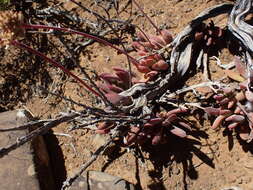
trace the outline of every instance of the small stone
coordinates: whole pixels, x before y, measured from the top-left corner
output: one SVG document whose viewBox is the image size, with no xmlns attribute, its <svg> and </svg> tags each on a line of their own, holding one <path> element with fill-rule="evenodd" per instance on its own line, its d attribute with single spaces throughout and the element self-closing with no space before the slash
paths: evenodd
<svg viewBox="0 0 253 190">
<path fill-rule="evenodd" d="M 243 179 L 241 178 L 240 178 L 235 181 L 239 184 L 242 184 L 243 183 Z"/>
<path fill-rule="evenodd" d="M 231 187 L 229 187 L 221 189 L 222 190 L 244 190 L 239 187 L 233 186 Z"/>
<path fill-rule="evenodd" d="M 193 9 L 189 8 L 184 11 L 187 13 L 193 11 L 191 10 Z"/>
<path fill-rule="evenodd" d="M 27 172 L 29 177 L 30 176 L 35 176 L 35 174 L 36 174 L 34 165 L 33 164 L 29 166 Z"/>
</svg>

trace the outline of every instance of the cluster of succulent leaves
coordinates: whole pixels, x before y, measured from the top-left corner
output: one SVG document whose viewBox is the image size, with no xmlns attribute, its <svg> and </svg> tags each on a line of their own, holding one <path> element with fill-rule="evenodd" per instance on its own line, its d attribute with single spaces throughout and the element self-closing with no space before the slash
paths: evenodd
<svg viewBox="0 0 253 190">
<path fill-rule="evenodd" d="M 123 96 L 120 93 L 130 88 L 132 84 L 145 83 L 153 80 L 158 76 L 169 69 L 169 65 L 161 55 L 157 51 L 170 44 L 173 38 L 170 32 L 166 30 L 162 30 L 159 35 L 153 35 L 138 33 L 138 40 L 133 42 L 132 45 L 135 49 L 140 57 L 139 63 L 135 65 L 138 73 L 143 75 L 143 79 L 137 80 L 135 73 L 130 73 L 126 70 L 121 68 L 113 68 L 114 73 L 101 73 L 99 76 L 102 81 L 97 83 L 98 86 L 108 100 L 115 106 L 126 106 L 131 104 L 131 98 Z M 181 138 L 185 138 L 187 136 L 187 132 L 191 132 L 191 125 L 181 117 L 189 110 L 186 108 L 172 108 L 166 111 L 162 110 L 154 110 L 149 119 L 143 120 L 142 124 L 133 124 L 126 126 L 126 132 L 122 140 L 123 146 L 129 146 L 135 143 L 138 144 L 142 144 L 148 141 L 153 145 L 162 144 L 167 142 L 169 134 L 173 134 Z M 107 134 L 116 127 L 116 123 L 112 122 L 102 122 L 97 127 L 96 133 Z M 109 106 L 107 109 L 111 109 Z"/>
<path fill-rule="evenodd" d="M 247 72 L 246 65 L 241 61 L 239 57 L 235 57 L 233 62 L 235 63 L 236 68 L 236 72 L 229 70 L 224 71 L 228 77 L 238 82 L 240 82 L 239 85 L 231 86 L 222 89 L 212 97 L 216 100 L 217 107 L 206 107 L 205 110 L 209 115 L 216 117 L 211 127 L 215 130 L 221 126 L 228 128 L 228 130 L 236 130 L 240 138 L 248 142 L 251 142 L 253 138 L 252 134 L 253 122 L 253 93 L 247 89 Z"/>
<path fill-rule="evenodd" d="M 165 60 L 157 51 L 165 47 L 172 42 L 172 37 L 166 29 L 158 35 L 144 35 L 140 33 L 137 34 L 139 40 L 133 42 L 132 44 L 140 57 L 139 65 L 135 65 L 138 72 L 144 74 L 144 80 L 136 80 L 136 74 L 132 73 L 131 74 L 126 70 L 119 68 L 113 68 L 115 74 L 109 73 L 103 73 L 99 75 L 103 82 L 99 82 L 98 85 L 109 101 L 116 106 L 124 105 L 130 105 L 131 101 L 130 97 L 121 96 L 120 93 L 130 88 L 132 84 L 143 83 L 148 82 L 153 80 L 163 72 L 168 70 L 170 66 Z M 222 126 L 226 127 L 230 130 L 236 130 L 241 138 L 242 139 L 249 142 L 252 138 L 253 116 L 253 93 L 247 90 L 247 72 L 246 65 L 241 61 L 239 57 L 235 57 L 234 61 L 233 61 L 236 67 L 236 72 L 229 70 L 225 70 L 226 75 L 230 78 L 241 83 L 232 87 L 221 89 L 212 97 L 216 101 L 216 105 L 213 105 L 204 109 L 209 116 L 216 117 L 211 127 L 211 128 L 216 129 Z M 170 110 L 164 111 L 159 110 L 152 113 L 151 119 L 143 121 L 142 125 L 131 125 L 127 126 L 127 132 L 124 137 L 124 145 L 128 146 L 134 143 L 141 144 L 149 140 L 154 145 L 168 142 L 167 141 L 168 134 L 171 133 L 181 138 L 185 138 L 191 130 L 191 125 L 181 117 L 190 110 L 183 108 L 171 108 Z M 220 28 L 211 25 L 208 27 L 202 27 L 211 35 L 214 30 L 214 36 L 205 36 L 203 32 L 196 32 L 195 37 L 197 41 L 202 39 L 206 41 L 206 46 L 210 46 L 213 42 L 214 44 L 217 36 L 219 39 L 223 32 Z M 116 124 L 112 122 L 102 122 L 97 127 L 97 133 L 106 134 L 115 128 Z M 246 110 L 241 110 L 243 106 Z M 210 28 L 214 29 L 211 32 Z M 241 107 L 237 105 L 243 105 Z"/>
</svg>

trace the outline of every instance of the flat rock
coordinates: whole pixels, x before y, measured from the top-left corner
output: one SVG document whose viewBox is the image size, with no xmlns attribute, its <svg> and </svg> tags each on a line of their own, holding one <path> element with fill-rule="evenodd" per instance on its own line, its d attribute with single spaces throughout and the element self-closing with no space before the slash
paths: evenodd
<svg viewBox="0 0 253 190">
<path fill-rule="evenodd" d="M 70 190 L 88 190 L 86 189 L 93 190 L 135 190 L 134 185 L 123 179 L 119 177 L 113 176 L 103 172 L 95 171 L 89 171 L 87 172 L 81 176 L 78 177 L 69 189 Z"/>
<path fill-rule="evenodd" d="M 53 180 L 50 174 L 50 164 L 46 149 L 42 137 L 38 137 L 32 142 L 27 143 L 6 155 L 0 159 L 0 190 L 27 190 L 54 189 Z M 25 123 L 29 121 L 33 117 L 25 110 L 14 110 L 16 111 L 11 111 L 0 113 L 0 128 L 5 129 L 12 128 Z M 4 132 L 0 132 L 0 147 L 5 147 L 15 142 L 18 138 L 27 134 L 31 129 L 24 130 L 15 130 Z M 40 171 L 44 171 L 42 175 Z M 39 150 L 34 152 L 34 149 Z"/>
</svg>

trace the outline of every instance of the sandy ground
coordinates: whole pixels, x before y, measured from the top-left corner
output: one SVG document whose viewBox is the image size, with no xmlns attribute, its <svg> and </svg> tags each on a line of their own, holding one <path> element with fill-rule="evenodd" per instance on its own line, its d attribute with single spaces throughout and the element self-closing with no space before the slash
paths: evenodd
<svg viewBox="0 0 253 190">
<path fill-rule="evenodd" d="M 192 117 L 191 119 L 200 132 L 200 136 L 198 139 L 192 137 L 187 140 L 178 141 L 177 139 L 172 139 L 167 145 L 143 148 L 142 151 L 143 157 L 135 155 L 132 150 L 129 150 L 115 146 L 93 163 L 89 170 L 97 170 L 121 177 L 136 185 L 138 189 L 146 189 L 157 190 L 161 189 L 174 190 L 188 189 L 189 190 L 219 190 L 226 187 L 237 186 L 247 190 L 253 189 L 253 163 L 252 154 L 253 148 L 252 144 L 247 145 L 237 139 L 236 135 L 226 135 L 222 129 L 217 131 L 210 130 L 210 122 L 197 122 L 198 118 Z M 58 154 L 53 154 L 55 160 L 60 159 L 61 163 L 55 164 L 55 172 L 61 165 L 65 167 L 67 176 L 73 174 L 79 166 L 89 159 L 92 153 L 104 142 L 104 138 L 91 131 L 85 130 L 74 131 L 69 133 L 67 125 L 61 125 L 54 129 L 53 133 L 57 134 L 55 140 Z M 151 0 L 142 0 L 141 4 L 145 12 L 149 15 L 156 25 L 169 29 L 175 35 L 180 31 L 196 16 L 204 9 L 211 6 L 228 1 L 216 0 L 161 0 L 157 1 Z M 123 55 L 118 55 L 115 51 L 95 43 L 87 47 L 87 50 L 80 57 L 81 66 L 88 66 L 98 72 L 105 71 L 110 71 L 113 66 L 126 66 L 126 59 Z M 54 97 L 49 96 L 47 99 L 37 96 L 33 96 L 21 101 L 34 115 L 43 118 L 53 117 L 58 113 L 71 107 L 68 103 L 58 100 Z M 89 96 L 85 95 L 86 91 L 82 89 L 71 80 L 66 80 L 63 82 L 63 95 L 83 103 L 92 101 Z M 155 30 L 145 18 L 141 15 L 134 17 L 133 23 L 137 25 L 147 32 L 154 34 Z M 214 61 L 210 63 L 211 76 L 214 80 L 224 76 L 224 72 L 217 67 Z M 221 61 L 225 64 L 233 59 L 225 49 L 220 56 Z M 226 14 L 213 19 L 219 26 L 223 26 L 226 22 Z M 197 74 L 188 81 L 189 85 L 195 82 L 201 81 L 201 76 Z M 128 18 L 128 11 L 119 16 L 123 19 Z M 60 82 L 62 77 L 57 77 L 56 72 L 54 82 Z M 16 100 L 13 107 L 21 107 L 20 102 Z M 74 5 L 66 3 L 66 8 L 72 8 Z M 65 174 L 59 174 L 60 182 L 65 176 Z M 138 10 L 133 8 L 134 14 L 138 15 Z M 71 136 L 63 136 L 58 134 L 65 134 L 67 133 Z M 79 73 L 78 69 L 73 72 Z M 130 39 L 127 45 L 130 46 Z M 73 109 L 80 109 L 77 106 Z M 8 58 L 3 60 L 7 62 Z"/>
</svg>

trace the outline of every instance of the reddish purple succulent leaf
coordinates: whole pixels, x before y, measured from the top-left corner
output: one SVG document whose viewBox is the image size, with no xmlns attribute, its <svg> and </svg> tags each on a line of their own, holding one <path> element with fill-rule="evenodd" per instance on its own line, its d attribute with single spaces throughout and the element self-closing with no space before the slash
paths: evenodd
<svg viewBox="0 0 253 190">
<path fill-rule="evenodd" d="M 148 42 L 140 42 L 140 44 L 144 47 L 152 49 L 155 49 L 156 48 L 152 43 Z"/>
<path fill-rule="evenodd" d="M 249 138 L 249 133 L 245 132 L 239 132 L 239 135 L 241 139 L 247 141 Z"/>
<path fill-rule="evenodd" d="M 164 120 L 162 124 L 163 126 L 167 126 L 172 125 L 170 124 L 178 118 L 176 115 L 177 114 L 170 114 L 170 116 L 169 114 L 165 120 Z"/>
<path fill-rule="evenodd" d="M 234 93 L 234 89 L 230 87 L 227 87 L 223 89 L 223 92 L 227 95 L 232 93 L 233 91 Z"/>
<path fill-rule="evenodd" d="M 213 98 L 218 101 L 221 101 L 224 97 L 224 95 L 220 94 L 216 94 L 218 95 L 214 95 Z"/>
<path fill-rule="evenodd" d="M 113 75 L 109 73 L 101 73 L 99 76 L 100 78 L 108 82 L 112 83 L 116 81 L 120 80 L 118 76 Z"/>
<path fill-rule="evenodd" d="M 219 104 L 222 105 L 227 104 L 230 100 L 230 99 L 226 97 L 227 98 L 222 99 L 224 100 L 219 101 Z"/>
<path fill-rule="evenodd" d="M 232 115 L 228 117 L 225 119 L 225 120 L 229 122 L 241 122 L 245 121 L 245 117 L 241 115 Z"/>
<path fill-rule="evenodd" d="M 253 102 L 253 93 L 247 90 L 245 93 L 246 99 L 251 102 Z"/>
<path fill-rule="evenodd" d="M 164 58 L 159 54 L 155 54 L 154 57 L 155 60 L 158 61 Z"/>
<path fill-rule="evenodd" d="M 140 62 L 140 65 L 150 67 L 154 64 L 156 60 L 154 59 L 148 58 L 144 58 L 146 59 L 142 59 Z"/>
<path fill-rule="evenodd" d="M 225 109 L 223 110 L 220 108 L 207 107 L 203 110 L 210 115 L 218 116 L 221 115 L 225 115 L 233 113 L 229 110 Z"/>
<path fill-rule="evenodd" d="M 181 126 L 186 128 L 191 131 L 192 129 L 190 125 L 182 121 L 179 121 L 178 124 L 181 125 Z"/>
<path fill-rule="evenodd" d="M 108 85 L 103 83 L 97 82 L 99 83 L 96 83 L 99 88 L 104 92 L 106 93 L 111 92 L 111 91 L 108 86 Z"/>
<path fill-rule="evenodd" d="M 160 118 L 153 118 L 149 120 L 148 123 L 149 123 L 153 125 L 161 124 L 164 119 Z"/>
<path fill-rule="evenodd" d="M 231 123 L 233 124 L 229 124 L 228 127 L 230 130 L 231 130 L 238 126 L 240 124 L 238 123 Z"/>
<path fill-rule="evenodd" d="M 161 47 L 166 46 L 167 43 L 165 41 L 161 36 L 149 35 L 150 41 L 155 45 L 158 47 L 163 48 Z"/>
<path fill-rule="evenodd" d="M 105 95 L 106 97 L 112 104 L 117 105 L 122 101 L 126 98 L 122 96 L 121 96 L 114 92 L 110 92 Z"/>
<path fill-rule="evenodd" d="M 247 72 L 246 65 L 242 62 L 238 56 L 235 56 L 234 60 L 232 61 L 235 63 L 236 69 L 239 73 L 239 74 L 245 78 L 246 80 L 247 76 Z"/>
<path fill-rule="evenodd" d="M 204 111 L 210 115 L 217 115 L 215 116 L 220 115 L 220 108 L 207 107 L 203 109 L 205 110 Z"/>
<path fill-rule="evenodd" d="M 106 134 L 110 132 L 110 128 L 106 128 L 108 129 L 100 129 L 96 130 L 96 133 L 101 134 Z"/>
<path fill-rule="evenodd" d="M 138 36 L 139 40 L 144 41 L 148 41 L 147 36 L 146 36 L 141 32 L 137 32 L 137 38 Z"/>
<path fill-rule="evenodd" d="M 220 115 L 227 115 L 232 113 L 232 111 L 227 109 L 222 109 L 224 110 L 220 110 Z"/>
<path fill-rule="evenodd" d="M 145 78 L 151 78 L 155 77 L 158 73 L 157 71 L 151 71 L 145 74 Z"/>
<path fill-rule="evenodd" d="M 144 46 L 142 46 L 144 45 L 139 42 L 135 41 L 131 43 L 133 44 L 132 45 L 135 50 L 140 51 L 145 51 L 146 50 Z"/>
<path fill-rule="evenodd" d="M 148 54 L 149 53 L 145 50 L 138 50 L 138 55 L 141 56 L 147 56 Z"/>
<path fill-rule="evenodd" d="M 107 88 L 114 92 L 119 93 L 123 91 L 123 89 L 114 85 L 108 84 L 106 84 Z"/>
<path fill-rule="evenodd" d="M 222 123 L 226 117 L 225 115 L 221 115 L 217 117 L 211 127 L 213 129 L 215 129 L 219 127 Z"/>
<path fill-rule="evenodd" d="M 187 108 L 178 108 L 174 109 L 168 112 L 167 113 L 166 115 L 168 116 L 172 114 L 186 113 L 188 110 Z"/>
<path fill-rule="evenodd" d="M 180 128 L 179 128 L 175 126 L 172 127 L 174 128 L 170 130 L 170 132 L 179 137 L 184 138 L 187 136 L 186 132 Z"/>
<path fill-rule="evenodd" d="M 123 83 L 124 85 L 128 86 L 130 82 L 130 76 L 128 72 L 122 71 L 116 71 L 116 73 L 115 73 L 120 79 Z"/>
<path fill-rule="evenodd" d="M 154 125 L 150 123 L 146 123 L 145 122 L 144 127 L 154 127 Z"/>
<path fill-rule="evenodd" d="M 240 83 L 239 85 L 241 89 L 247 89 L 248 85 L 248 81 L 246 79 L 245 81 Z"/>
<path fill-rule="evenodd" d="M 164 60 L 160 60 L 157 62 L 153 65 L 152 64 L 152 69 L 156 70 L 157 71 L 164 71 L 168 69 L 169 67 L 169 66 Z"/>
<path fill-rule="evenodd" d="M 157 132 L 153 137 L 152 140 L 152 145 L 155 145 L 160 144 L 160 143 L 162 139 L 162 131 Z"/>
<path fill-rule="evenodd" d="M 152 70 L 148 68 L 150 67 L 139 65 L 138 64 L 137 69 L 138 71 L 142 73 L 147 73 L 151 71 Z"/>
<path fill-rule="evenodd" d="M 167 30 L 162 30 L 161 33 L 163 40 L 168 44 L 172 42 L 173 38 L 171 33 Z"/>
<path fill-rule="evenodd" d="M 130 145 L 135 142 L 136 142 L 138 134 L 139 134 L 140 130 L 140 128 L 135 126 L 130 126 L 130 131 L 127 135 L 126 137 L 126 141 L 125 143 L 126 145 Z"/>
<path fill-rule="evenodd" d="M 232 100 L 228 102 L 228 104 L 227 108 L 230 109 L 235 105 L 236 101 L 236 99 L 232 99 Z"/>
</svg>

